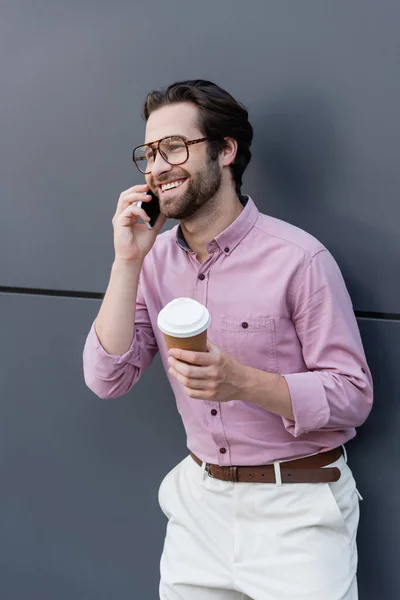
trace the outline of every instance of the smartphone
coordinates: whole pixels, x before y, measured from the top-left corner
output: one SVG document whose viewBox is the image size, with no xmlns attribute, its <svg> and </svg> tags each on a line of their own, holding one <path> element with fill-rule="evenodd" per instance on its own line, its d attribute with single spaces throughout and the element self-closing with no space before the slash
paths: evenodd
<svg viewBox="0 0 400 600">
<path fill-rule="evenodd" d="M 139 201 L 137 204 L 138 207 L 143 209 L 150 218 L 150 222 L 145 222 L 145 224 L 149 229 L 153 228 L 160 213 L 160 207 L 158 197 L 150 190 L 145 193 L 149 195 L 153 198 L 150 201 L 146 202 Z"/>
</svg>

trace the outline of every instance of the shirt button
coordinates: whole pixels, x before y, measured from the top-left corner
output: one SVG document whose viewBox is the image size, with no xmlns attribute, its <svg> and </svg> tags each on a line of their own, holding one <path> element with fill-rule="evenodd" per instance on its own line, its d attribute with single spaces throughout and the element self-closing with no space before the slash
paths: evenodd
<svg viewBox="0 0 400 600">
<path fill-rule="evenodd" d="M 230 251 L 229 247 L 225 247 L 224 250 L 224 252 L 228 253 Z"/>
<path fill-rule="evenodd" d="M 217 415 L 217 411 L 216 409 L 212 409 L 211 411 L 211 415 L 215 416 Z"/>
<path fill-rule="evenodd" d="M 202 273 L 198 276 L 199 280 L 203 281 L 205 279 L 205 275 Z"/>
<path fill-rule="evenodd" d="M 225 454 L 226 452 L 226 448 L 220 448 L 220 452 L 221 454 Z"/>
<path fill-rule="evenodd" d="M 242 328 L 247 329 L 248 327 L 249 326 L 247 322 L 242 322 L 242 325 L 241 323 Z"/>
</svg>

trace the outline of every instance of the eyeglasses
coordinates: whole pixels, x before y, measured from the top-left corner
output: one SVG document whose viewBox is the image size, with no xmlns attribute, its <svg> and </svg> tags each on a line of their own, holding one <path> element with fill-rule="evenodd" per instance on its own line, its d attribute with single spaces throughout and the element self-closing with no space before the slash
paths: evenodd
<svg viewBox="0 0 400 600">
<path fill-rule="evenodd" d="M 206 137 L 188 141 L 182 137 L 178 136 L 169 136 L 155 141 L 150 144 L 140 145 L 133 150 L 133 160 L 139 170 L 144 174 L 150 173 L 153 167 L 157 152 L 159 152 L 163 159 L 171 165 L 180 165 L 186 162 L 189 157 L 189 146 L 208 140 Z"/>
</svg>

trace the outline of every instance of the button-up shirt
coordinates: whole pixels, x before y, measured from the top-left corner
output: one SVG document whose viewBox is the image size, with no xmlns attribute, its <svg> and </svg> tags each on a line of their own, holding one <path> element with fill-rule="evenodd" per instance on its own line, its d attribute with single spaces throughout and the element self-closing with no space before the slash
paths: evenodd
<svg viewBox="0 0 400 600">
<path fill-rule="evenodd" d="M 84 372 L 86 385 L 101 398 L 114 398 L 128 393 L 159 351 L 186 431 L 188 448 L 205 462 L 223 465 L 257 465 L 304 456 L 329 450 L 345 443 L 355 436 L 355 428 L 364 422 L 372 407 L 372 383 L 351 301 L 339 268 L 329 251 L 314 237 L 289 223 L 260 213 L 251 198 L 243 196 L 244 209 L 231 225 L 208 243 L 208 259 L 202 265 L 186 243 L 179 225 L 159 235 L 152 249 L 143 262 L 138 289 L 135 328 L 131 346 L 124 355 L 109 355 L 101 345 L 93 323 L 84 347 Z M 193 399 L 186 394 L 181 383 L 168 374 L 168 352 L 161 332 L 157 326 L 158 313 L 168 302 L 178 297 L 193 298 L 207 307 L 212 319 L 208 332 L 209 340 L 244 365 L 285 377 L 290 391 L 294 420 L 278 416 L 243 398 L 222 403 Z"/>
</svg>

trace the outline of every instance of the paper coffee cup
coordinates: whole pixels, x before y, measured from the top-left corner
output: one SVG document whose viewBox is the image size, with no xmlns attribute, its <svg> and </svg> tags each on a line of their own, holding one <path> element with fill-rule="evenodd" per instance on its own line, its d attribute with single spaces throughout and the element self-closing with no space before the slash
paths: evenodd
<svg viewBox="0 0 400 600">
<path fill-rule="evenodd" d="M 203 352 L 207 352 L 207 330 L 211 322 L 211 318 L 209 312 L 205 306 L 194 300 L 189 298 L 177 298 L 168 303 L 160 312 L 158 316 L 158 327 L 162 331 L 168 349 L 175 348 Z"/>
</svg>

